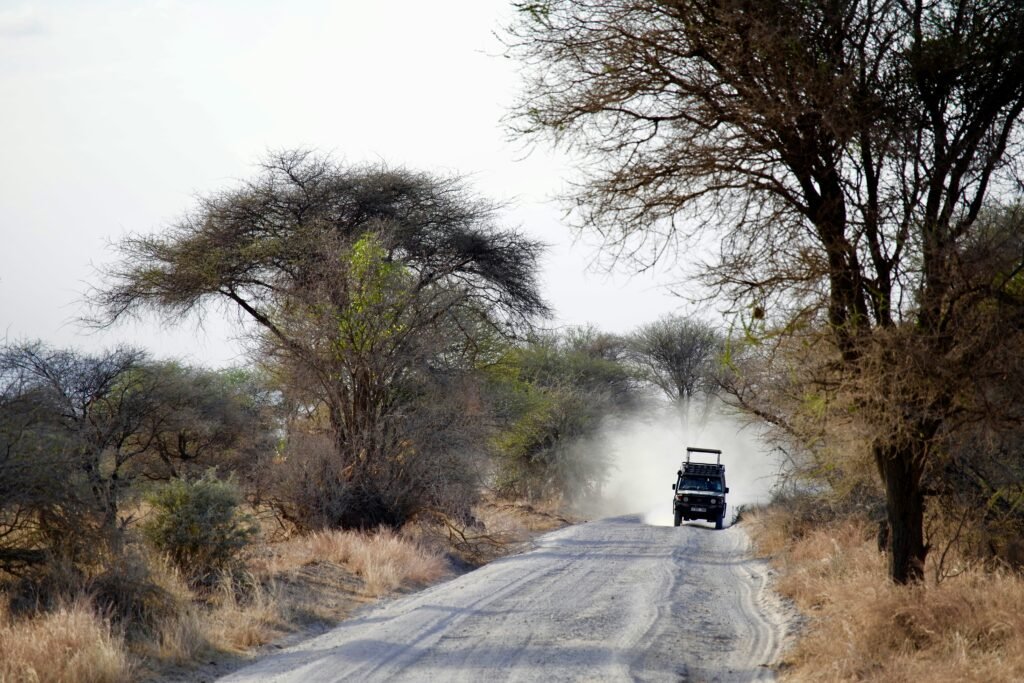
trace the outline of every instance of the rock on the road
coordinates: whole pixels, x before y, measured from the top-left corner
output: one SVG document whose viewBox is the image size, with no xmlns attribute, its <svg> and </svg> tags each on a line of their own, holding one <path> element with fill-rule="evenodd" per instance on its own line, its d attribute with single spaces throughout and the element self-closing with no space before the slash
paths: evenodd
<svg viewBox="0 0 1024 683">
<path fill-rule="evenodd" d="M 264 659 L 221 680 L 225 682 L 324 683 L 334 681 L 554 681 L 565 680 L 764 681 L 774 679 L 771 664 L 780 657 L 786 621 L 767 588 L 767 566 L 749 556 L 749 541 L 744 531 L 736 526 L 719 532 L 704 526 L 660 527 L 643 524 L 638 517 L 620 517 L 569 527 L 537 538 L 534 551 L 496 561 L 441 585 L 372 608 L 330 632 Z"/>
</svg>

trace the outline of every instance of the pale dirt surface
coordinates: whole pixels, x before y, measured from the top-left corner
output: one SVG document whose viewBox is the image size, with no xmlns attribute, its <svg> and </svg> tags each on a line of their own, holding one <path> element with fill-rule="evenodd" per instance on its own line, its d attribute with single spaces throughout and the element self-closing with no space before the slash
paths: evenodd
<svg viewBox="0 0 1024 683">
<path fill-rule="evenodd" d="M 219 680 L 226 682 L 322 683 L 345 680 L 374 681 L 510 681 L 631 680 L 654 681 L 770 681 L 775 677 L 770 666 L 781 658 L 789 616 L 768 588 L 769 570 L 763 561 L 751 559 L 748 535 L 738 526 L 719 531 L 696 523 L 679 528 L 645 525 L 637 515 L 575 525 L 537 538 L 530 552 L 499 560 L 443 584 L 368 609 L 326 634 L 276 653 Z"/>
</svg>

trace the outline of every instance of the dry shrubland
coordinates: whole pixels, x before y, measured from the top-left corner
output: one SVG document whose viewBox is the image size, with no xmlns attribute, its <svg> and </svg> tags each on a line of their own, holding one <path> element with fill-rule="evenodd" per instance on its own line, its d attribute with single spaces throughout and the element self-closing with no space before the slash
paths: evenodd
<svg viewBox="0 0 1024 683">
<path fill-rule="evenodd" d="M 364 596 L 377 597 L 409 585 L 423 585 L 447 575 L 448 564 L 440 554 L 430 551 L 388 530 L 372 534 L 339 531 L 323 532 L 272 545 L 273 561 L 252 562 L 259 574 L 224 576 L 218 584 L 199 591 L 163 558 L 149 557 L 147 591 L 159 599 L 155 614 L 139 613 L 134 620 L 115 621 L 100 616 L 96 596 L 83 592 L 66 605 L 16 619 L 6 609 L 8 595 L 0 594 L 0 682 L 45 681 L 80 683 L 124 681 L 135 679 L 135 674 L 154 675 L 167 666 L 181 666 L 222 653 L 243 653 L 300 627 L 279 581 L 301 566 L 316 563 L 334 563 L 360 578 Z"/>
<path fill-rule="evenodd" d="M 488 458 L 479 429 L 492 407 L 477 392 L 484 380 L 464 386 L 452 378 L 442 389 L 478 404 L 461 423 L 430 393 L 412 417 L 424 424 L 416 439 L 401 439 L 390 464 L 372 469 L 353 489 L 336 450 L 338 439 L 319 439 L 329 447 L 321 454 L 310 446 L 323 431 L 317 414 L 302 415 L 270 379 L 236 371 L 206 371 L 148 362 L 143 353 L 125 350 L 93 356 L 51 349 L 39 343 L 0 348 L 0 604 L 3 608 L 0 682 L 30 680 L 93 681 L 143 677 L 244 651 L 282 635 L 342 619 L 357 605 L 387 593 L 439 580 L 454 567 L 466 568 L 500 554 L 524 536 L 515 526 L 532 527 L 528 521 L 483 526 L 471 506 L 485 487 L 478 462 L 468 467 L 465 458 Z M 67 646 L 57 628 L 71 608 L 76 618 L 93 624 L 76 643 Z M 102 419 L 121 430 L 108 439 L 105 430 L 80 428 Z M 113 656 L 113 674 L 93 673 Z M 517 419 L 516 406 L 502 406 L 510 423 Z M 45 672 L 32 652 L 49 653 Z M 297 457 L 306 448 L 323 462 Z M 282 424 L 288 426 L 289 439 L 281 441 Z M 19 640 L 28 633 L 34 651 Z M 285 468 L 294 479 L 275 477 Z"/>
<path fill-rule="evenodd" d="M 168 665 L 183 665 L 215 652 L 241 652 L 279 637 L 288 626 L 287 605 L 283 604 L 273 581 L 252 578 L 225 577 L 221 584 L 200 594 L 161 557 L 146 557 L 147 566 L 121 575 L 120 595 L 84 590 L 70 597 L 58 597 L 54 608 L 23 609 L 24 614 L 12 614 L 8 606 L 13 595 L 0 591 L 0 679 L 3 683 L 27 681 L 59 681 L 63 683 L 84 683 L 135 680 Z M 133 608 L 129 613 L 115 614 L 116 609 L 128 604 Z M 138 578 L 145 569 L 145 582 Z"/>
<path fill-rule="evenodd" d="M 435 522 L 410 525 L 399 531 L 383 528 L 370 532 L 330 530 L 276 539 L 267 534 L 249 550 L 243 572 L 223 575 L 218 583 L 197 585 L 167 558 L 138 547 L 133 559 L 104 580 L 102 601 L 94 592 L 81 591 L 47 609 L 28 607 L 18 616 L 7 610 L 14 589 L 0 590 L 0 683 L 30 681 L 72 683 L 102 683 L 159 678 L 172 670 L 188 678 L 197 663 L 240 654 L 309 625 L 310 620 L 337 621 L 365 602 L 396 591 L 424 586 L 452 574 L 452 557 L 471 557 L 475 564 L 511 551 L 532 534 L 566 524 L 555 507 L 488 502 L 475 510 L 482 527 L 458 529 L 464 537 L 450 537 L 448 528 Z M 111 619 L 110 604 L 132 607 Z M 73 595 L 74 581 L 53 590 Z M 470 544 L 459 549 L 453 541 Z"/>
<path fill-rule="evenodd" d="M 1016 681 L 1024 679 L 1024 578 L 1010 571 L 977 564 L 965 567 L 959 575 L 936 582 L 935 566 L 929 567 L 931 580 L 913 587 L 898 586 L 887 580 L 886 556 L 877 550 L 876 526 L 858 518 L 837 518 L 818 526 L 795 529 L 789 511 L 776 507 L 751 513 L 746 523 L 760 551 L 771 556 L 779 574 L 776 589 L 794 602 L 807 619 L 806 629 L 788 655 L 781 676 L 784 681 L 873 681 L 950 683 L 964 681 Z"/>
</svg>

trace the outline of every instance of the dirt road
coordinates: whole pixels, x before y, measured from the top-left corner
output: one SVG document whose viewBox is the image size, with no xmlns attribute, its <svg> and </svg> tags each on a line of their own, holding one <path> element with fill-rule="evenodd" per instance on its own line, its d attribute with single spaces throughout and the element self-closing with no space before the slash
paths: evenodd
<svg viewBox="0 0 1024 683">
<path fill-rule="evenodd" d="M 766 589 L 766 566 L 748 556 L 748 538 L 739 527 L 717 531 L 705 526 L 662 527 L 646 525 L 633 516 L 608 519 L 569 527 L 538 538 L 533 551 L 503 559 L 441 585 L 373 608 L 329 633 L 262 660 L 221 680 L 235 683 L 260 681 L 318 683 L 333 681 L 566 681 L 570 680 L 761 681 L 774 679 L 769 666 L 780 654 L 786 621 Z"/>
</svg>

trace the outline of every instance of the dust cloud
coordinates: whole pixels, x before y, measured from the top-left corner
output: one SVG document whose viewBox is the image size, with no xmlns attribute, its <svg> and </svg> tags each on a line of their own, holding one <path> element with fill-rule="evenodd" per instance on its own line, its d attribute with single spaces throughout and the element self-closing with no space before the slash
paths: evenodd
<svg viewBox="0 0 1024 683">
<path fill-rule="evenodd" d="M 599 500 L 592 501 L 583 511 L 591 517 L 605 517 L 624 514 L 641 514 L 648 524 L 672 526 L 672 487 L 681 462 L 685 459 L 687 446 L 720 449 L 729 487 L 727 520 L 730 524 L 739 506 L 767 502 L 778 471 L 778 461 L 764 442 L 757 427 L 743 422 L 717 400 L 708 404 L 692 405 L 686 408 L 664 406 L 660 410 L 618 421 L 615 426 L 609 426 L 596 442 L 612 466 Z M 695 454 L 695 461 L 713 461 L 714 454 Z"/>
</svg>

